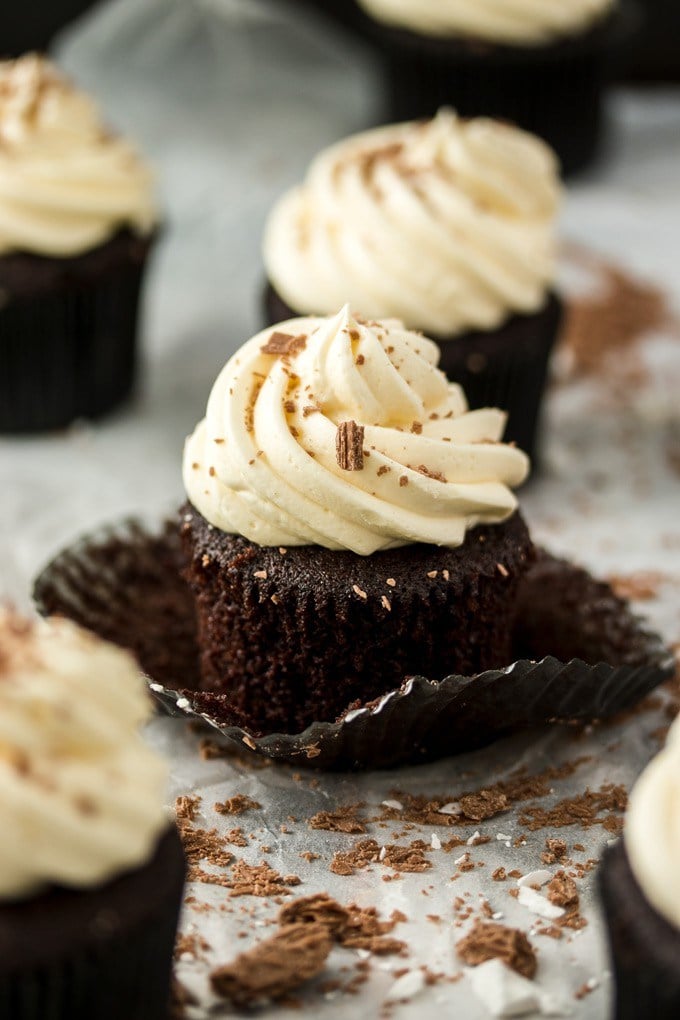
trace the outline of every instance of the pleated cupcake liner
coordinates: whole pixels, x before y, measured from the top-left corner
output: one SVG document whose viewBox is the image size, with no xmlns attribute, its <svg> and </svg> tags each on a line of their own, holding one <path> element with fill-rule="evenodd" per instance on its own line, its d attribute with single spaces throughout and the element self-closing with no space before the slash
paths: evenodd
<svg viewBox="0 0 680 1020">
<path fill-rule="evenodd" d="M 680 971 L 677 966 L 680 955 L 680 931 L 659 914 L 646 899 L 631 870 L 625 849 L 625 840 L 620 840 L 616 846 L 607 849 L 600 864 L 598 879 L 607 930 L 614 982 L 613 1020 L 676 1020 L 680 1015 Z"/>
<path fill-rule="evenodd" d="M 555 723 L 584 723 L 603 719 L 631 706 L 674 673 L 674 655 L 600 581 L 584 586 L 584 571 L 544 554 L 539 567 L 552 566 L 563 585 L 575 584 L 592 601 L 602 639 L 602 661 L 584 662 L 577 646 L 563 661 L 542 651 L 533 658 L 525 639 L 533 633 L 528 619 L 522 621 L 522 650 L 517 662 L 473 676 L 449 676 L 440 680 L 418 676 L 404 677 L 394 690 L 350 712 L 337 721 L 316 721 L 300 733 L 254 734 L 241 725 L 226 696 L 198 690 L 199 678 L 194 609 L 191 596 L 179 573 L 179 541 L 174 524 L 152 525 L 129 519 L 85 537 L 58 555 L 37 578 L 33 594 L 41 614 L 61 614 L 137 654 L 155 698 L 170 713 L 202 722 L 222 738 L 277 761 L 328 770 L 375 769 L 434 759 L 476 748 L 517 730 Z M 598 659 L 597 635 L 588 634 L 585 643 L 591 659 Z M 531 596 L 522 598 L 523 613 L 531 616 Z M 612 652 L 611 632 L 616 632 L 616 653 Z M 611 593 L 611 600 L 603 599 L 603 588 Z M 568 607 L 565 612 L 573 623 L 573 612 Z M 610 628 L 603 614 L 613 616 Z M 539 582 L 536 597 L 541 600 L 542 590 Z"/>
<path fill-rule="evenodd" d="M 487 116 L 511 122 L 542 137 L 558 153 L 564 174 L 575 173 L 588 165 L 597 154 L 602 136 L 604 86 L 613 66 L 634 36 L 640 21 L 636 4 L 627 2 L 619 4 L 605 23 L 578 37 L 543 46 L 513 47 L 470 41 L 427 37 L 373 23 L 364 27 L 383 62 L 385 78 L 385 119 L 391 122 L 432 117 L 441 106 L 451 106 L 464 117 Z"/>
<path fill-rule="evenodd" d="M 163 838 L 156 853 L 147 865 L 92 891 L 58 890 L 38 894 L 31 900 L 0 906 L 0 1016 L 9 1020 L 146 1020 L 168 1020 L 172 956 L 184 882 L 184 858 L 178 836 L 174 830 Z"/>
<path fill-rule="evenodd" d="M 144 264 L 131 259 L 100 276 L 9 301 L 0 308 L 0 433 L 29 433 L 66 427 L 78 418 L 97 418 L 121 404 L 132 392 L 137 366 L 137 323 Z"/>
</svg>

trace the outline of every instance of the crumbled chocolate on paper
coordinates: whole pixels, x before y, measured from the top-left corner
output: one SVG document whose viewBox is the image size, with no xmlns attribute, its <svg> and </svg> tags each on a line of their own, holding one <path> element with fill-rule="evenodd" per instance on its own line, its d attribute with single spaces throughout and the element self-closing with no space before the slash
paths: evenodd
<svg viewBox="0 0 680 1020">
<path fill-rule="evenodd" d="M 252 949 L 240 955 L 230 964 L 215 969 L 210 975 L 212 988 L 219 995 L 228 999 L 237 1006 L 246 1007 L 269 1000 L 279 1000 L 322 972 L 333 945 L 328 928 L 322 924 L 301 922 L 283 926 L 271 937 L 259 943 Z"/>
<path fill-rule="evenodd" d="M 344 470 L 350 471 L 363 470 L 364 462 L 363 444 L 364 440 L 364 427 L 351 420 L 341 422 L 337 427 L 336 438 L 336 456 L 338 465 Z"/>
<path fill-rule="evenodd" d="M 356 812 L 363 805 L 358 804 L 354 805 L 346 805 L 332 811 L 320 811 L 309 819 L 309 827 L 314 829 L 338 832 L 349 834 L 360 834 L 366 832 L 366 827 L 363 821 L 357 817 Z"/>
<path fill-rule="evenodd" d="M 619 832 L 622 819 L 611 812 L 616 812 L 622 815 L 627 805 L 627 794 L 624 786 L 606 783 L 597 791 L 587 790 L 582 794 L 563 799 L 548 810 L 534 805 L 526 808 L 519 819 L 520 823 L 533 831 L 546 827 L 555 828 L 577 825 L 587 828 L 596 825 L 601 825 L 608 831 Z"/>
<path fill-rule="evenodd" d="M 547 837 L 545 841 L 545 851 L 541 853 L 541 862 L 548 865 L 563 860 L 567 853 L 567 845 L 564 840 L 552 837 Z"/>
<path fill-rule="evenodd" d="M 456 944 L 456 953 L 468 966 L 476 966 L 491 959 L 498 958 L 515 971 L 526 978 L 532 979 L 536 973 L 537 961 L 535 952 L 524 932 L 501 924 L 477 921 L 470 932 Z"/>
<path fill-rule="evenodd" d="M 371 864 L 379 863 L 397 872 L 423 872 L 431 868 L 431 863 L 424 855 L 432 849 L 422 840 L 415 840 L 410 844 L 403 846 L 392 844 L 382 846 L 374 839 L 359 840 L 350 850 L 335 852 L 330 868 L 331 872 L 344 876 L 349 876 Z"/>
<path fill-rule="evenodd" d="M 362 908 L 353 903 L 346 909 L 325 893 L 321 893 L 294 900 L 281 909 L 278 920 L 280 924 L 304 923 L 325 925 L 335 942 L 347 948 L 364 949 L 375 955 L 389 955 L 403 952 L 406 947 L 403 941 L 388 937 L 398 923 L 407 918 L 396 910 L 388 920 L 382 921 L 375 907 Z"/>
<path fill-rule="evenodd" d="M 263 897 L 289 895 L 289 887 L 299 885 L 300 881 L 299 877 L 294 875 L 282 875 L 265 862 L 255 865 L 250 865 L 243 861 L 237 861 L 232 868 L 231 877 L 226 884 L 230 891 L 230 897 L 249 896 Z"/>
<path fill-rule="evenodd" d="M 578 906 L 579 900 L 579 896 L 576 884 L 572 878 L 568 876 L 564 870 L 559 870 L 546 887 L 546 894 L 548 899 L 555 905 L 565 907 L 571 907 Z"/>
<path fill-rule="evenodd" d="M 262 806 L 259 802 L 245 795 L 237 794 L 224 801 L 215 803 L 213 807 L 217 813 L 225 815 L 239 815 L 247 811 L 261 808 Z"/>
</svg>

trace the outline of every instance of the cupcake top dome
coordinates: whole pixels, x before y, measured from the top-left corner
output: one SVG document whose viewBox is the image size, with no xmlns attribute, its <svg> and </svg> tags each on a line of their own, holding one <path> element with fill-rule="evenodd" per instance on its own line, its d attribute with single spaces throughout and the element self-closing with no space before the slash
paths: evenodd
<svg viewBox="0 0 680 1020">
<path fill-rule="evenodd" d="M 624 825 L 624 842 L 631 869 L 646 898 L 655 909 L 672 924 L 680 929 L 680 876 L 677 863 L 680 858 L 680 722 L 676 721 L 670 729 L 665 747 L 644 770 L 632 790 Z"/>
<path fill-rule="evenodd" d="M 394 317 L 441 340 L 471 329 L 494 329 L 514 314 L 538 311 L 555 276 L 555 223 L 561 197 L 556 157 L 540 139 L 501 122 L 483 118 L 464 120 L 444 109 L 431 121 L 390 125 L 347 138 L 319 154 L 312 163 L 303 184 L 284 194 L 271 212 L 264 236 L 264 259 L 270 282 L 287 304 L 301 314 L 332 314 L 346 301 L 356 311 L 370 318 Z"/>
<path fill-rule="evenodd" d="M 617 0 L 515 0 L 357 0 L 367 13 L 375 19 L 394 27 L 406 29 L 423 35 L 440 36 L 456 35 L 489 42 L 519 46 L 546 43 L 585 31 L 609 12 Z"/>
<path fill-rule="evenodd" d="M 132 656 L 63 619 L 29 622 L 7 608 L 0 611 L 0 817 L 0 897 L 14 900 L 52 884 L 82 888 L 96 885 L 146 861 L 167 821 L 163 800 L 166 777 L 165 763 L 142 742 L 138 728 L 151 711 L 144 683 Z"/>
<path fill-rule="evenodd" d="M 518 505 L 510 487 L 522 483 L 528 472 L 528 459 L 520 450 L 500 442 L 506 415 L 495 409 L 468 410 L 463 391 L 436 368 L 440 351 L 432 341 L 407 329 L 398 320 L 368 321 L 351 316 L 348 306 L 331 317 L 292 319 L 253 337 L 228 362 L 212 388 L 205 417 L 185 443 L 183 478 L 191 504 L 214 526 L 263 546 L 318 545 L 335 550 L 346 549 L 362 555 L 416 541 L 454 547 L 462 544 L 467 530 L 479 523 L 499 522 L 509 517 Z"/>
<path fill-rule="evenodd" d="M 145 235 L 151 230 L 157 218 L 152 175 L 130 144 L 107 129 L 94 102 L 69 82 L 48 60 L 32 53 L 17 60 L 0 62 L 0 252 L 25 251 L 45 256 L 65 257 L 81 254 L 107 240 L 118 229 L 125 226 Z"/>
</svg>

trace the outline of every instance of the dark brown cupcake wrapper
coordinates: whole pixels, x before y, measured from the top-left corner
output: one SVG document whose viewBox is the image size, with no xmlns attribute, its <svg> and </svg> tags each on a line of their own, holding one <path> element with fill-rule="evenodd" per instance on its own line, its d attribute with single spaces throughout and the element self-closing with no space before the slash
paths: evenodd
<svg viewBox="0 0 680 1020">
<path fill-rule="evenodd" d="M 604 908 L 615 987 L 612 1020 L 676 1020 L 680 1014 L 680 972 L 677 965 L 680 954 L 680 932 L 655 910 L 646 899 L 632 872 L 625 849 L 625 840 L 620 840 L 615 846 L 606 850 L 599 868 L 599 888 Z"/>
<path fill-rule="evenodd" d="M 199 691 L 193 603 L 178 570 L 179 543 L 174 524 L 150 529 L 134 519 L 87 536 L 54 558 L 35 582 L 34 595 L 40 613 L 66 615 L 101 636 L 136 651 L 155 697 L 168 712 L 201 720 L 226 739 L 275 760 L 326 769 L 384 768 L 449 755 L 476 748 L 515 730 L 561 722 L 586 722 L 602 719 L 630 706 L 674 673 L 674 659 L 659 637 L 647 631 L 608 587 L 576 567 L 543 554 L 537 566 L 536 597 L 544 620 L 546 572 L 551 590 L 573 587 L 581 601 L 591 600 L 602 638 L 602 654 L 612 661 L 588 663 L 577 657 L 582 647 L 576 634 L 572 654 L 563 661 L 541 651 L 532 662 L 530 621 L 523 620 L 519 640 L 523 658 L 505 667 L 470 677 L 453 676 L 437 681 L 418 676 L 405 678 L 399 688 L 333 722 L 315 722 L 302 733 L 257 735 L 246 730 L 232 711 L 225 696 Z M 586 634 L 582 645 L 591 660 L 598 659 L 597 635 Z M 531 587 L 520 598 L 524 616 L 532 615 Z M 559 625 L 560 598 L 555 603 L 553 624 Z M 585 621 L 590 615 L 586 604 L 581 615 Z"/>
<path fill-rule="evenodd" d="M 634 35 L 639 21 L 637 5 L 624 1 L 606 21 L 585 34 L 549 45 L 530 47 L 514 47 L 470 41 L 427 37 L 367 22 L 364 31 L 382 56 L 386 78 L 387 98 L 386 119 L 391 121 L 410 120 L 433 116 L 441 106 L 453 106 L 461 116 L 488 116 L 510 121 L 544 138 L 557 152 L 566 175 L 587 167 L 597 152 L 602 135 L 603 89 L 612 63 Z"/>
<path fill-rule="evenodd" d="M 20 433 L 43 431 L 65 427 L 78 418 L 97 418 L 121 404 L 131 393 L 136 373 L 137 355 L 137 327 L 140 295 L 147 253 L 152 239 L 130 242 L 130 257 L 122 257 L 117 264 L 90 277 L 81 272 L 50 287 L 37 287 L 35 294 L 8 295 L 0 310 L 0 433 Z"/>
<path fill-rule="evenodd" d="M 167 1020 L 170 994 L 171 963 L 184 882 L 184 855 L 175 827 L 163 836 L 152 859 L 141 868 L 92 891 L 57 889 L 38 894 L 33 900 L 0 905 L 0 1017 L 19 1020 Z"/>
</svg>

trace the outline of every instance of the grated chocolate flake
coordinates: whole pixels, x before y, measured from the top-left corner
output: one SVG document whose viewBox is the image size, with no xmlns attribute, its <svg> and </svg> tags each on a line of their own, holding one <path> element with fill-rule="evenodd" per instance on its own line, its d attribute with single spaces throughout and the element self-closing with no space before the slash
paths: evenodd
<svg viewBox="0 0 680 1020">
<path fill-rule="evenodd" d="M 357 470 L 362 470 L 364 466 L 364 453 L 363 449 L 364 435 L 364 427 L 351 420 L 340 422 L 337 428 L 336 437 L 336 456 L 339 466 L 344 470 L 352 471 Z"/>
<path fill-rule="evenodd" d="M 217 802 L 213 805 L 213 809 L 218 813 L 224 815 L 239 815 L 247 811 L 261 808 L 262 806 L 259 802 L 243 794 L 237 794 L 232 797 L 222 802 Z"/>
<path fill-rule="evenodd" d="M 477 921 L 470 932 L 456 944 L 456 953 L 467 964 L 474 967 L 491 959 L 499 959 L 517 973 L 531 980 L 536 973 L 537 965 L 536 954 L 526 935 L 520 930 L 496 923 Z"/>
<path fill-rule="evenodd" d="M 447 482 L 446 476 L 442 473 L 438 471 L 430 469 L 421 463 L 416 469 L 419 473 L 427 477 L 440 482 L 445 483 Z"/>
<path fill-rule="evenodd" d="M 314 829 L 338 832 L 349 834 L 362 834 L 367 831 L 364 822 L 356 816 L 356 812 L 361 808 L 361 804 L 343 806 L 333 811 L 320 811 L 309 819 L 309 827 Z"/>
<path fill-rule="evenodd" d="M 231 963 L 216 969 L 210 975 L 213 991 L 240 1007 L 252 1006 L 267 1000 L 280 1000 L 319 974 L 323 969 L 333 944 L 328 929 L 322 924 L 297 923 L 283 926 L 271 937 L 259 943 L 249 951 L 241 954 Z"/>
<path fill-rule="evenodd" d="M 266 344 L 260 348 L 261 352 L 268 355 L 279 356 L 285 356 L 295 354 L 305 348 L 307 339 L 305 335 L 299 335 L 297 336 L 279 331 L 274 331 L 269 337 Z"/>
</svg>

